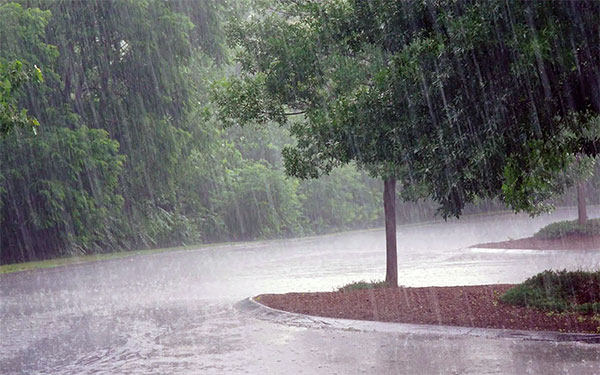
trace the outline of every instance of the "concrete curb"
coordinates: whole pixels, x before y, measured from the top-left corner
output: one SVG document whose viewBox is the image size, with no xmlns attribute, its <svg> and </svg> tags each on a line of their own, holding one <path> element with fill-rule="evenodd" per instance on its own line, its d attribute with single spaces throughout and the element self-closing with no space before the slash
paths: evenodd
<svg viewBox="0 0 600 375">
<path fill-rule="evenodd" d="M 328 328 L 355 331 L 378 332 L 431 336 L 472 336 L 485 338 L 510 339 L 517 339 L 537 341 L 560 342 L 578 342 L 590 344 L 600 344 L 600 334 L 558 333 L 560 332 L 498 329 L 411 324 L 355 320 L 321 317 L 288 312 L 271 308 L 262 304 L 254 299 L 254 297 L 250 297 L 239 302 L 235 305 L 237 309 L 251 314 L 258 319 L 271 321 L 277 323 L 308 328 Z"/>
</svg>

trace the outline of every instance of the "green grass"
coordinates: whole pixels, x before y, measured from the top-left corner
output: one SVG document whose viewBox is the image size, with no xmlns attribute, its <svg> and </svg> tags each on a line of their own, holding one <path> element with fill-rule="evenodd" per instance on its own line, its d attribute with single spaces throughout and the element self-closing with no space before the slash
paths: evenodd
<svg viewBox="0 0 600 375">
<path fill-rule="evenodd" d="M 578 236 L 593 236 L 600 235 L 600 219 L 588 219 L 584 225 L 580 225 L 577 220 L 571 221 L 563 221 L 550 224 L 544 227 L 534 234 L 534 238 L 545 239 L 555 239 L 571 235 Z"/>
<path fill-rule="evenodd" d="M 387 285 L 385 281 L 379 280 L 372 280 L 369 282 L 362 280 L 361 281 L 353 282 L 337 288 L 339 292 L 346 292 L 356 290 L 374 289 L 377 288 L 386 287 Z"/>
<path fill-rule="evenodd" d="M 0 266 L 0 274 L 4 274 L 9 273 L 25 271 L 44 268 L 50 268 L 68 265 L 78 264 L 96 261 L 115 259 L 125 258 L 139 255 L 143 255 L 169 251 L 190 249 L 203 247 L 208 245 L 202 245 L 200 246 L 166 248 L 121 252 L 85 255 L 79 256 L 65 257 L 46 260 L 20 263 L 4 265 Z"/>
<path fill-rule="evenodd" d="M 524 282 L 510 289 L 500 298 L 503 302 L 519 306 L 529 307 L 547 311 L 555 311 L 560 312 L 571 311 L 600 314 L 600 271 L 595 272 L 573 271 L 555 271 L 547 270 L 528 279 Z"/>
</svg>

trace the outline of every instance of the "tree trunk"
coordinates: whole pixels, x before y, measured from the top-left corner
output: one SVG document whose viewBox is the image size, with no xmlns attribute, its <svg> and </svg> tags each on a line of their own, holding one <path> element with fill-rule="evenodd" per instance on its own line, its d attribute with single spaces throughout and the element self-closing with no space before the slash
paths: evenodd
<svg viewBox="0 0 600 375">
<path fill-rule="evenodd" d="M 584 182 L 578 182 L 577 187 L 577 193 L 578 215 L 578 223 L 582 225 L 586 223 L 588 217 L 587 216 L 586 204 L 585 191 Z"/>
<path fill-rule="evenodd" d="M 397 244 L 396 243 L 396 223 L 395 200 L 395 191 L 396 181 L 393 179 L 384 180 L 384 213 L 385 221 L 386 243 L 386 277 L 385 281 L 388 286 L 397 286 L 398 284 Z"/>
</svg>

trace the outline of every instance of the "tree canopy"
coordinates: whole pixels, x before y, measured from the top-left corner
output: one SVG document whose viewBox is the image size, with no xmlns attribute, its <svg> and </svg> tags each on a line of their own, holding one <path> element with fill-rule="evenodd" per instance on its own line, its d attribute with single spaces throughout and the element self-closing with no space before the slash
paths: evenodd
<svg viewBox="0 0 600 375">
<path fill-rule="evenodd" d="M 339 165 L 355 162 L 377 176 L 395 175 L 406 186 L 422 186 L 425 194 L 437 201 L 444 216 L 460 215 L 466 204 L 481 198 L 500 196 L 516 210 L 536 212 L 556 188 L 555 176 L 574 160 L 575 154 L 597 155 L 599 148 L 600 76 L 599 45 L 600 10 L 594 1 L 540 3 L 524 1 L 506 3 L 469 1 L 405 2 L 380 0 L 371 2 L 353 1 L 298 1 L 272 5 L 230 29 L 230 40 L 237 51 L 242 74 L 223 83 L 217 94 L 226 119 L 240 123 L 273 121 L 288 124 L 298 143 L 284 152 L 287 172 L 300 177 L 315 177 Z M 286 115 L 303 113 L 292 121 Z"/>
<path fill-rule="evenodd" d="M 22 87 L 24 83 L 32 79 L 42 82 L 43 78 L 40 68 L 35 67 L 32 69 L 25 68 L 20 60 L 16 60 L 8 63 L 0 62 L 0 135 L 6 135 L 13 129 L 17 127 L 34 129 L 40 124 L 36 119 L 28 115 L 26 109 L 18 109 L 16 105 L 16 92 Z"/>
</svg>

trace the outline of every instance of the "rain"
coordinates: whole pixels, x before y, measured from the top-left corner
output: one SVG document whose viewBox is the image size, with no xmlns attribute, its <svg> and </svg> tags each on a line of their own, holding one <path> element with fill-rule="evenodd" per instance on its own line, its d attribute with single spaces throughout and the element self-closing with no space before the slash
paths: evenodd
<svg viewBox="0 0 600 375">
<path fill-rule="evenodd" d="M 600 364 L 600 3 L 590 0 L 541 2 L 449 0 L 432 1 L 360 0 L 0 0 L 0 374 L 546 374 L 598 374 Z"/>
</svg>

